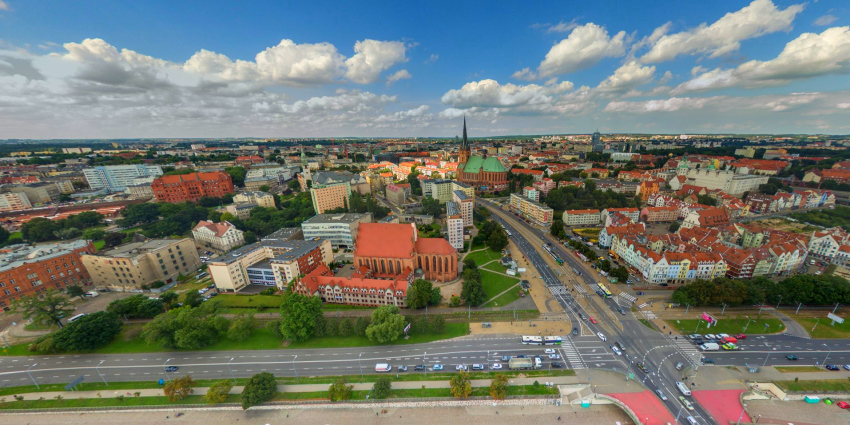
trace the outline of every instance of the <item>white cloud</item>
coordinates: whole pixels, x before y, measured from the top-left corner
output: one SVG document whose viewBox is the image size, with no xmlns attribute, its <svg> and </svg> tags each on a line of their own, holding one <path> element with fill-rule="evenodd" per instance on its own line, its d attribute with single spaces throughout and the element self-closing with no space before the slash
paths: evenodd
<svg viewBox="0 0 850 425">
<path fill-rule="evenodd" d="M 645 63 L 655 63 L 670 60 L 679 55 L 690 54 L 708 54 L 713 58 L 739 49 L 741 41 L 780 31 L 786 31 L 790 29 L 794 19 L 803 9 L 803 4 L 788 6 L 785 10 L 780 10 L 769 0 L 754 0 L 751 4 L 735 12 L 728 13 L 710 25 L 703 23 L 694 29 L 660 37 L 650 50 L 640 59 Z"/>
<path fill-rule="evenodd" d="M 409 119 L 420 120 L 429 120 L 433 119 L 433 114 L 428 114 L 427 112 L 431 107 L 427 105 L 421 105 L 415 108 L 403 111 L 399 111 L 391 114 L 383 114 L 374 119 L 377 122 L 397 122 Z"/>
<path fill-rule="evenodd" d="M 850 109 L 850 103 L 840 103 L 836 105 L 837 108 L 842 109 Z"/>
<path fill-rule="evenodd" d="M 573 89 L 573 83 L 567 81 L 548 86 L 543 86 L 535 84 L 524 85 L 506 84 L 502 85 L 491 79 L 466 83 L 461 89 L 451 90 L 444 94 L 441 99 L 443 103 L 458 108 L 483 107 L 513 107 L 525 105 L 536 105 L 552 103 L 552 96 L 560 94 Z"/>
<path fill-rule="evenodd" d="M 653 66 L 642 66 L 638 61 L 631 61 L 617 69 L 613 74 L 600 83 L 597 89 L 603 92 L 620 93 L 634 89 L 651 81 L 656 68 Z"/>
<path fill-rule="evenodd" d="M 368 40 L 358 41 L 355 45 L 355 55 L 345 61 L 347 68 L 346 77 L 351 81 L 362 84 L 367 84 L 377 81 L 381 72 L 400 62 L 406 62 L 405 52 L 406 48 L 403 42 L 395 41 L 381 41 L 366 39 Z"/>
<path fill-rule="evenodd" d="M 818 26 L 827 26 L 831 24 L 837 20 L 838 19 L 836 16 L 832 15 L 825 15 L 816 19 L 813 23 Z"/>
<path fill-rule="evenodd" d="M 819 34 L 805 33 L 788 43 L 780 54 L 774 59 L 767 61 L 751 60 L 733 69 L 715 69 L 701 74 L 677 87 L 674 93 L 680 93 L 734 87 L 755 87 L 783 85 L 795 80 L 830 74 L 845 74 L 850 72 L 850 26 L 830 28 Z"/>
<path fill-rule="evenodd" d="M 388 86 L 399 80 L 412 78 L 412 76 L 406 69 L 402 69 L 389 76 L 387 79 L 387 86 Z"/>
<path fill-rule="evenodd" d="M 548 33 L 553 33 L 566 32 L 570 31 L 578 26 L 576 19 L 574 19 L 569 22 L 565 22 L 561 21 L 557 24 L 548 27 L 547 30 Z"/>
<path fill-rule="evenodd" d="M 668 99 L 664 99 L 632 102 L 633 101 L 620 101 L 610 102 L 603 110 L 609 112 L 643 113 L 656 112 L 673 112 L 682 110 L 701 109 L 707 105 L 725 99 L 722 95 L 717 97 L 699 98 L 694 98 L 686 97 L 682 98 L 674 97 Z"/>
<path fill-rule="evenodd" d="M 8 10 L 10 9 L 8 5 L 4 0 L 0 0 L 0 10 Z"/>
<path fill-rule="evenodd" d="M 431 54 L 430 57 L 424 62 L 427 64 L 433 63 L 437 61 L 439 57 L 439 55 L 437 54 Z"/>
<path fill-rule="evenodd" d="M 665 72 L 662 77 L 659 81 L 659 84 L 665 84 L 670 81 L 673 77 L 673 76 L 672 72 L 668 70 L 668 71 Z"/>
<path fill-rule="evenodd" d="M 537 74 L 542 78 L 568 73 L 587 68 L 607 57 L 618 57 L 624 55 L 626 33 L 622 31 L 613 36 L 609 36 L 606 29 L 593 23 L 588 24 L 574 28 L 568 37 L 554 45 L 537 68 Z"/>
<path fill-rule="evenodd" d="M 527 81 L 531 81 L 537 79 L 537 74 L 526 67 L 519 71 L 514 72 L 511 77 L 517 79 Z"/>
</svg>

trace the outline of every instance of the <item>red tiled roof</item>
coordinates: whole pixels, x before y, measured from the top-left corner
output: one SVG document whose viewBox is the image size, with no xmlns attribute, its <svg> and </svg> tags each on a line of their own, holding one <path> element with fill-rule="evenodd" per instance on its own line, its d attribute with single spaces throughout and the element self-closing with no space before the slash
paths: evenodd
<svg viewBox="0 0 850 425">
<path fill-rule="evenodd" d="M 201 220 L 193 229 L 193 231 L 197 230 L 201 228 L 206 228 L 214 232 L 216 237 L 222 237 L 230 228 L 235 226 L 226 221 L 218 223 L 207 221 Z"/>
<path fill-rule="evenodd" d="M 418 238 L 415 244 L 416 251 L 420 254 L 430 254 L 447 255 L 456 254 L 456 249 L 450 245 L 446 239 L 440 238 Z"/>
<path fill-rule="evenodd" d="M 361 223 L 359 226 L 354 257 L 361 257 L 406 258 L 411 258 L 414 252 L 414 239 L 415 225 L 409 224 L 383 223 Z"/>
</svg>

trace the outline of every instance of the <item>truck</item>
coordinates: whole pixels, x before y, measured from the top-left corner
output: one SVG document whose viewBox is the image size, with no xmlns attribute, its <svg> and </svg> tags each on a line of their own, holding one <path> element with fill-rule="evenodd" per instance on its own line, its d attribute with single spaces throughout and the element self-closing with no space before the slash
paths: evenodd
<svg viewBox="0 0 850 425">
<path fill-rule="evenodd" d="M 534 364 L 532 358 L 522 358 L 512 357 L 509 361 L 509 368 L 513 370 L 526 370 L 534 368 Z"/>
<path fill-rule="evenodd" d="M 720 348 L 718 344 L 716 343 L 706 343 L 700 346 L 700 348 L 704 351 L 716 351 Z"/>
</svg>

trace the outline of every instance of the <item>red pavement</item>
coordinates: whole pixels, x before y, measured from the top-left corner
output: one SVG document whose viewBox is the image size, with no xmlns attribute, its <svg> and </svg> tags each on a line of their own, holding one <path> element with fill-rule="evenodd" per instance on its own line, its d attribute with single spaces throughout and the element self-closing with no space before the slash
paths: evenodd
<svg viewBox="0 0 850 425">
<path fill-rule="evenodd" d="M 672 424 L 675 418 L 668 411 L 657 396 L 648 390 L 643 392 L 631 393 L 605 394 L 611 397 L 615 398 L 628 406 L 645 425 L 661 425 Z"/>
<path fill-rule="evenodd" d="M 737 422 L 741 414 L 743 408 L 740 397 L 744 390 L 708 390 L 704 391 L 692 391 L 693 397 L 713 416 L 716 423 L 725 424 L 732 422 Z M 745 411 L 741 422 L 746 423 L 752 423 L 751 419 Z"/>
</svg>

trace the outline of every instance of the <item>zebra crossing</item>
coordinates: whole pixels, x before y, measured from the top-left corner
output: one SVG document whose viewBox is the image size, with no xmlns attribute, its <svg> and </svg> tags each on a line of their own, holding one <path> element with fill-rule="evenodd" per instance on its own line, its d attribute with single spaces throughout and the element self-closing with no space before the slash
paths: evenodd
<svg viewBox="0 0 850 425">
<path fill-rule="evenodd" d="M 571 338 L 567 338 L 567 341 L 564 341 L 561 346 L 562 356 L 564 359 L 568 360 L 573 369 L 585 369 L 586 366 L 577 350 L 576 350 Z"/>
<path fill-rule="evenodd" d="M 629 306 L 633 304 L 636 300 L 637 299 L 633 296 L 629 294 L 622 292 L 618 295 L 618 299 L 617 303 L 619 307 L 625 305 Z"/>
<path fill-rule="evenodd" d="M 637 308 L 642 309 L 649 305 L 649 302 L 645 302 L 638 306 L 640 307 Z"/>
<path fill-rule="evenodd" d="M 569 291 L 566 287 L 560 286 L 550 286 L 548 287 L 553 296 L 560 296 L 564 297 L 569 295 Z"/>
<path fill-rule="evenodd" d="M 678 351 L 680 351 L 684 357 L 690 361 L 695 364 L 702 356 L 699 350 L 689 341 L 685 338 L 680 336 L 678 339 L 668 337 L 668 339 L 672 340 L 676 347 Z"/>
</svg>

